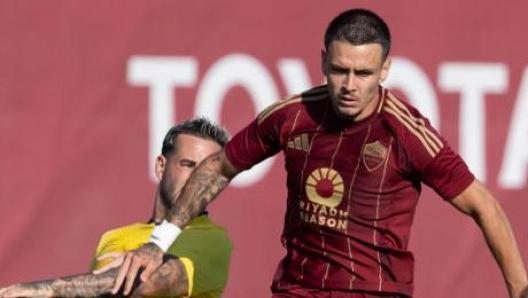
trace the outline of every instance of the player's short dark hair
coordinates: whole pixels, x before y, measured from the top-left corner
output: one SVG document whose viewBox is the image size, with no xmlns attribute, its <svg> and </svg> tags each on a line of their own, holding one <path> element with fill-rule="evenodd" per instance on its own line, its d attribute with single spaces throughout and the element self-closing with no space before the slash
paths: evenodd
<svg viewBox="0 0 528 298">
<path fill-rule="evenodd" d="M 382 49 L 382 58 L 386 59 L 389 53 L 391 45 L 391 40 L 390 31 L 384 20 L 379 16 L 370 10 L 359 8 L 343 11 L 331 21 L 326 30 L 324 43 L 326 49 L 328 49 L 330 43 L 337 40 L 342 41 L 346 41 L 354 45 L 360 45 L 372 43 L 377 43 L 381 45 Z"/>
<path fill-rule="evenodd" d="M 162 155 L 167 157 L 174 152 L 176 137 L 181 134 L 191 135 L 216 142 L 223 148 L 229 140 L 229 135 L 225 129 L 203 117 L 189 119 L 171 128 L 165 136 L 162 147 Z"/>
</svg>

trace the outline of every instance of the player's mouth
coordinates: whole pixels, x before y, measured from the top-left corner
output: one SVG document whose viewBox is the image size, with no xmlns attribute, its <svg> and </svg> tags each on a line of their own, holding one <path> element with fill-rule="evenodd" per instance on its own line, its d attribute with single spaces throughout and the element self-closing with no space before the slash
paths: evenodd
<svg viewBox="0 0 528 298">
<path fill-rule="evenodd" d="M 340 95 L 339 100 L 340 105 L 349 107 L 354 106 L 355 106 L 359 103 L 358 99 L 348 96 L 344 95 Z"/>
</svg>

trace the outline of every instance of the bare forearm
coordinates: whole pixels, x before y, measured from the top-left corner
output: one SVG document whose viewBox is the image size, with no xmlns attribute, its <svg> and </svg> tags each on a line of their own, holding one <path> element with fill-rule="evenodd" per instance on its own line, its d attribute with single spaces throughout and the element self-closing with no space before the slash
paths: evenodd
<svg viewBox="0 0 528 298">
<path fill-rule="evenodd" d="M 510 296 L 515 298 L 526 297 L 526 288 L 528 284 L 528 280 L 525 268 L 510 224 L 499 203 L 484 186 L 475 180 L 472 184 L 465 189 L 461 194 L 451 201 L 454 206 L 461 211 L 469 215 L 477 222 L 483 233 L 486 241 L 503 274 Z"/>
<path fill-rule="evenodd" d="M 235 174 L 231 167 L 226 170 L 225 157 L 221 151 L 205 159 L 193 172 L 182 191 L 179 198 L 175 202 L 171 209 L 168 217 L 169 221 L 180 227 L 186 226 L 191 220 L 204 210 L 207 205 L 214 200 L 221 190 L 226 187 L 230 180 Z"/>
<path fill-rule="evenodd" d="M 521 292 L 525 289 L 528 284 L 528 280 L 523 262 L 511 227 L 507 218 L 499 204 L 497 203 L 490 208 L 488 212 L 483 212 L 474 217 L 480 226 L 490 249 L 502 271 L 504 277 L 511 297 L 520 297 Z"/>
<path fill-rule="evenodd" d="M 112 270 L 99 275 L 85 274 L 63 277 L 50 280 L 25 283 L 17 285 L 12 291 L 13 296 L 42 297 L 96 297 L 108 293 L 113 285 L 115 277 L 115 270 Z"/>
</svg>

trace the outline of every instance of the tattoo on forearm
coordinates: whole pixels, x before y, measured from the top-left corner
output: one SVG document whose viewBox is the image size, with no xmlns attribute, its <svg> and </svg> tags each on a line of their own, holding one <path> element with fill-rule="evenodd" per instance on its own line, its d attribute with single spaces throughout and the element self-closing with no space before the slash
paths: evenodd
<svg viewBox="0 0 528 298">
<path fill-rule="evenodd" d="M 192 174 L 184 188 L 181 195 L 172 207 L 170 213 L 170 221 L 180 226 L 184 226 L 188 223 L 202 211 L 203 211 L 208 204 L 215 199 L 218 193 L 229 184 L 229 179 L 220 174 L 221 160 L 220 153 L 206 159 Z"/>
<path fill-rule="evenodd" d="M 24 288 L 35 290 L 35 296 L 44 296 L 65 297 L 94 297 L 109 293 L 114 283 L 116 270 L 111 270 L 98 275 L 88 274 L 84 274 L 59 278 L 51 280 L 24 284 Z"/>
</svg>

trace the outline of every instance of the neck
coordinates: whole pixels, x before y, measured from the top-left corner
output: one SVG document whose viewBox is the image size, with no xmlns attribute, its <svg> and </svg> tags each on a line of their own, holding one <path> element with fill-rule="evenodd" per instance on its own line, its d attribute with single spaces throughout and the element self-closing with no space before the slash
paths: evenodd
<svg viewBox="0 0 528 298">
<path fill-rule="evenodd" d="M 149 221 L 152 222 L 159 223 L 163 221 L 164 220 L 167 213 L 167 209 L 163 203 L 161 198 L 159 194 L 159 192 L 157 192 L 156 196 L 153 210 Z"/>
</svg>

